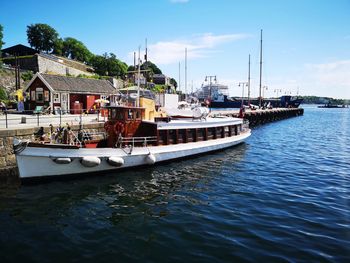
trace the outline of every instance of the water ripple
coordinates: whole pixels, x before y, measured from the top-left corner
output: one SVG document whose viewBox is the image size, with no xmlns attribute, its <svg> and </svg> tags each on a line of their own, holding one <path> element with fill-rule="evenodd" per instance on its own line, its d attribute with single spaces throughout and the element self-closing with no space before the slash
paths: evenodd
<svg viewBox="0 0 350 263">
<path fill-rule="evenodd" d="M 350 175 L 350 111 L 343 109 L 327 110 L 307 107 L 304 116 L 269 124 L 255 128 L 253 134 L 245 144 L 220 152 L 156 167 L 67 182 L 55 182 L 43 185 L 22 187 L 18 189 L 0 190 L 0 250 L 3 262 L 16 262 L 23 259 L 39 262 L 85 261 L 154 262 L 319 262 L 350 262 L 350 187 L 349 183 Z"/>
</svg>

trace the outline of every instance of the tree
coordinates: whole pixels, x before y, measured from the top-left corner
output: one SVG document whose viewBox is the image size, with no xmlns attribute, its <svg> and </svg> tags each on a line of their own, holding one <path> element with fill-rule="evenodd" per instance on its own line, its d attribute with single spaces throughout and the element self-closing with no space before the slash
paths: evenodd
<svg viewBox="0 0 350 263">
<path fill-rule="evenodd" d="M 58 38 L 58 34 L 55 29 L 46 24 L 32 24 L 28 26 L 27 27 L 27 36 L 29 45 L 39 51 L 44 51 L 48 53 L 52 51 Z"/>
<path fill-rule="evenodd" d="M 69 58 L 78 60 L 84 62 L 89 63 L 93 55 L 92 54 L 84 44 L 80 41 L 76 39 L 71 37 L 66 37 L 63 42 L 62 53 L 65 56 Z"/>
<path fill-rule="evenodd" d="M 155 74 L 162 74 L 162 72 L 155 64 L 150 61 L 146 61 L 148 62 L 144 62 L 141 66 L 141 69 L 144 70 L 148 69 L 151 70 L 152 73 Z"/>
<path fill-rule="evenodd" d="M 2 41 L 3 39 L 3 27 L 0 23 L 0 59 L 1 57 L 1 51 L 3 44 L 6 44 Z M 0 64 L 1 66 L 1 62 Z"/>
<path fill-rule="evenodd" d="M 63 54 L 63 44 L 64 42 L 62 38 L 58 38 L 54 44 L 54 47 L 52 53 L 56 55 L 62 56 Z"/>
<path fill-rule="evenodd" d="M 2 87 L 0 87 L 0 100 L 7 100 L 8 98 L 7 94 L 4 88 Z"/>
<path fill-rule="evenodd" d="M 93 56 L 91 60 L 91 64 L 94 68 L 96 73 L 103 76 L 114 76 L 119 77 L 124 79 L 126 73 L 128 68 L 127 64 L 123 62 L 118 59 L 117 58 L 115 54 L 111 53 L 110 54 L 104 53 L 102 56 L 100 55 Z"/>
<path fill-rule="evenodd" d="M 176 90 L 177 86 L 177 83 L 175 79 L 173 78 L 170 79 L 170 84 L 174 86 Z"/>
</svg>

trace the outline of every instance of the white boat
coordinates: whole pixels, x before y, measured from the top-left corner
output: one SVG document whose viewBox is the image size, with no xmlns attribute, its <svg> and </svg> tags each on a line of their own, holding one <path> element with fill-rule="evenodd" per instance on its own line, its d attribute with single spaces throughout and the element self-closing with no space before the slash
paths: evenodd
<svg viewBox="0 0 350 263">
<path fill-rule="evenodd" d="M 227 148 L 241 143 L 250 136 L 251 131 L 242 119 L 225 117 L 216 118 L 210 117 L 195 119 L 172 120 L 168 117 L 154 117 L 153 113 L 141 107 L 114 106 L 108 107 L 109 117 L 105 124 L 106 138 L 95 140 L 91 138 L 82 142 L 78 141 L 78 145 L 47 143 L 36 143 L 24 141 L 15 141 L 14 146 L 20 178 L 31 178 L 106 172 L 121 169 L 154 164 L 166 161 L 177 159 Z"/>
</svg>

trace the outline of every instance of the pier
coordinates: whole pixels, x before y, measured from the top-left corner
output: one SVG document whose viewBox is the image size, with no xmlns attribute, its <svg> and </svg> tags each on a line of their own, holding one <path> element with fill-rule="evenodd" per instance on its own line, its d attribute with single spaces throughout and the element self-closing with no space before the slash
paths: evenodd
<svg viewBox="0 0 350 263">
<path fill-rule="evenodd" d="M 251 128 L 255 126 L 288 118 L 300 116 L 304 113 L 304 108 L 276 108 L 274 109 L 269 109 L 245 110 L 244 115 L 244 119 L 247 119 L 249 122 Z M 211 111 L 210 116 L 220 116 L 239 117 L 239 110 L 224 110 L 220 111 Z"/>
</svg>

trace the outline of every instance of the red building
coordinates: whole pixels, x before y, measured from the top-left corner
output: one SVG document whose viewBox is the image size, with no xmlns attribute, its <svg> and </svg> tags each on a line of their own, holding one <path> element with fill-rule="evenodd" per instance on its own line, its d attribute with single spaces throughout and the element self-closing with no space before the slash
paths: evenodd
<svg viewBox="0 0 350 263">
<path fill-rule="evenodd" d="M 38 106 L 44 106 L 45 109 L 49 109 L 52 111 L 62 110 L 62 112 L 76 113 L 80 113 L 82 109 L 87 110 L 91 110 L 97 99 L 108 99 L 113 101 L 118 93 L 115 87 L 107 80 L 102 80 L 83 78 L 70 77 L 37 73 L 26 87 L 24 91 L 29 94 L 29 109 L 34 110 Z"/>
</svg>

